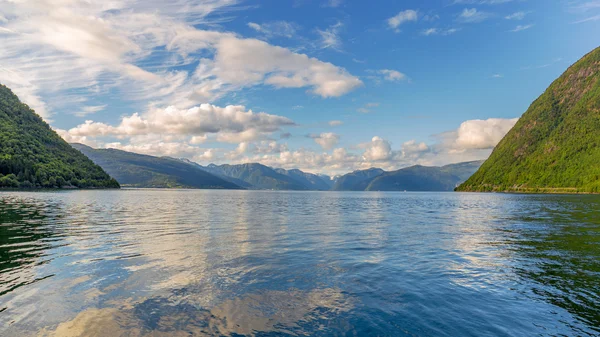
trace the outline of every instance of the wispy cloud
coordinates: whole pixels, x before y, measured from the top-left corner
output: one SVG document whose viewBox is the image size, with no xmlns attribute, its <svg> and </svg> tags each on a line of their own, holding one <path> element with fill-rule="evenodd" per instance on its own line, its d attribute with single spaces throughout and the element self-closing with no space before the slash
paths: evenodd
<svg viewBox="0 0 600 337">
<path fill-rule="evenodd" d="M 586 23 L 584 22 L 599 21 L 600 19 L 600 15 L 597 15 L 590 17 L 580 20 L 573 22 L 575 24 Z"/>
<path fill-rule="evenodd" d="M 370 113 L 372 112 L 373 108 L 375 108 L 379 106 L 381 104 L 374 102 L 370 103 L 367 103 L 363 106 L 357 109 L 357 112 L 365 114 Z"/>
<path fill-rule="evenodd" d="M 518 11 L 506 16 L 505 17 L 506 20 L 522 20 L 526 17 L 527 13 L 522 11 Z"/>
<path fill-rule="evenodd" d="M 407 10 L 399 12 L 398 14 L 388 19 L 387 22 L 389 27 L 396 30 L 398 33 L 399 29 L 399 26 L 405 23 L 410 22 L 414 22 L 418 20 L 418 12 L 415 10 L 410 9 L 412 10 Z"/>
<path fill-rule="evenodd" d="M 259 33 L 264 35 L 265 37 L 270 38 L 276 36 L 280 36 L 288 38 L 291 38 L 295 36 L 298 29 L 298 25 L 294 23 L 283 21 L 274 21 L 260 24 L 252 22 L 250 22 L 247 24 L 250 28 Z"/>
<path fill-rule="evenodd" d="M 81 110 L 81 111 L 76 112 L 75 115 L 79 117 L 82 117 L 102 111 L 108 106 L 106 105 L 100 105 L 98 106 L 84 106 Z"/>
<path fill-rule="evenodd" d="M 560 58 L 556 58 L 551 61 L 550 62 L 535 66 L 526 66 L 521 68 L 521 70 L 522 70 L 541 69 L 549 67 L 554 65 L 562 61 L 564 59 Z"/>
<path fill-rule="evenodd" d="M 430 28 L 422 31 L 421 34 L 425 36 L 437 35 L 441 35 L 444 36 L 453 34 L 459 31 L 459 29 L 457 28 L 440 29 L 438 28 Z"/>
<path fill-rule="evenodd" d="M 509 31 L 511 32 L 518 32 L 526 30 L 531 28 L 535 25 L 533 24 L 530 24 L 526 25 L 518 25 L 513 29 Z"/>
<path fill-rule="evenodd" d="M 483 21 L 487 19 L 491 16 L 491 14 L 486 12 L 480 11 L 475 8 L 466 8 L 459 14 L 458 19 L 458 21 L 465 23 L 478 23 Z"/>
<path fill-rule="evenodd" d="M 317 29 L 317 33 L 319 34 L 320 38 L 320 48 L 325 49 L 330 48 L 338 51 L 342 51 L 342 46 L 343 44 L 339 35 L 343 27 L 343 23 L 339 22 L 331 26 L 324 30 Z"/>
</svg>

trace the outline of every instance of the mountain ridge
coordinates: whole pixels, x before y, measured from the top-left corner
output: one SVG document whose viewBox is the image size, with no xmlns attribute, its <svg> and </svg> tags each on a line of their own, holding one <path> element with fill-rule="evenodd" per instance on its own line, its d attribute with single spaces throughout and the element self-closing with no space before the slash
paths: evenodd
<svg viewBox="0 0 600 337">
<path fill-rule="evenodd" d="M 85 145 L 75 143 L 70 145 L 80 151 L 111 174 L 124 186 L 147 188 L 194 188 L 217 189 L 242 189 L 239 185 L 229 182 L 191 165 L 169 157 L 158 157 L 140 154 L 114 149 L 95 149 Z"/>
<path fill-rule="evenodd" d="M 25 104 L 7 87 L 0 83 L 0 187 L 9 188 L 119 188 L 118 182 L 107 174 L 104 170 L 78 151 L 74 149 L 55 132 L 44 120 Z"/>
<path fill-rule="evenodd" d="M 486 161 L 477 172 L 464 183 L 458 187 L 456 191 L 484 191 L 551 193 L 600 193 L 600 115 L 600 48 L 596 48 L 572 65 L 559 77 L 533 102 L 515 125 L 500 142 Z"/>
</svg>

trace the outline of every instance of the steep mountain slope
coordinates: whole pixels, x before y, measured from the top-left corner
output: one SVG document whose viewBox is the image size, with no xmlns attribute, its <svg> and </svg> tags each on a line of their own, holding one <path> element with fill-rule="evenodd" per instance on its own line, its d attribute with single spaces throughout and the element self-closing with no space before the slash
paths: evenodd
<svg viewBox="0 0 600 337">
<path fill-rule="evenodd" d="M 107 174 L 104 170 L 78 151 L 74 149 L 57 134 L 32 110 L 25 104 L 21 103 L 17 96 L 6 86 L 0 84 L 0 187 L 23 188 L 31 188 L 42 187 L 46 188 L 61 187 L 102 188 L 118 188 L 119 184 Z"/>
<path fill-rule="evenodd" d="M 448 165 L 441 167 L 427 167 L 418 165 L 391 172 L 386 172 L 372 179 L 364 190 L 371 191 L 400 191 L 404 190 L 411 191 L 452 191 L 459 183 L 463 182 L 480 167 L 483 161 L 468 162 Z"/>
<path fill-rule="evenodd" d="M 512 129 L 497 146 L 489 158 L 475 174 L 456 190 L 463 191 L 511 191 L 534 192 L 600 192 L 600 48 L 597 48 L 570 67 L 533 103 Z"/>
<path fill-rule="evenodd" d="M 242 180 L 256 189 L 283 190 L 308 190 L 310 189 L 289 176 L 279 173 L 273 169 L 264 165 L 256 163 L 247 163 L 249 164 L 229 165 L 216 165 L 212 164 L 207 166 L 202 166 L 203 169 L 210 173 L 234 179 Z"/>
<path fill-rule="evenodd" d="M 287 170 L 279 168 L 274 170 L 281 174 L 288 176 L 301 184 L 310 190 L 316 190 L 325 191 L 330 189 L 331 185 L 327 183 L 324 177 L 314 174 L 304 172 L 298 169 Z"/>
<path fill-rule="evenodd" d="M 339 191 L 360 191 L 364 190 L 372 179 L 386 172 L 382 169 L 376 168 L 371 168 L 366 170 L 360 170 L 349 173 L 338 178 L 332 188 L 332 190 Z"/>
<path fill-rule="evenodd" d="M 86 155 L 112 175 L 122 185 L 133 187 L 158 188 L 194 188 L 217 189 L 239 189 L 239 186 L 191 165 L 172 158 L 143 155 L 114 149 L 96 149 L 80 144 L 72 144 L 72 146 Z"/>
</svg>

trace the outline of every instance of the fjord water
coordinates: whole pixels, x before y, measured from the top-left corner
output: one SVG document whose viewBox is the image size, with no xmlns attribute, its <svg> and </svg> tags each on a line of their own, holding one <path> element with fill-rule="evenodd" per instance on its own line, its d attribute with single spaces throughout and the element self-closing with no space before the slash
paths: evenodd
<svg viewBox="0 0 600 337">
<path fill-rule="evenodd" d="M 600 335 L 600 196 L 583 196 L 434 193 L 366 193 L 173 190 L 122 190 L 118 191 L 0 192 L 0 336 L 91 336 L 288 335 L 467 336 Z"/>
</svg>

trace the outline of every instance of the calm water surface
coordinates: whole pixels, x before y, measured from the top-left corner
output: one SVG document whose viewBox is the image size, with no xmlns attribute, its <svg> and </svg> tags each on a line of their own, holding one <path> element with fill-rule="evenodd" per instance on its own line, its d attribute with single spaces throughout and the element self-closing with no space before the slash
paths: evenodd
<svg viewBox="0 0 600 337">
<path fill-rule="evenodd" d="M 202 335 L 237 336 L 321 335 L 380 336 L 479 336 L 600 335 L 600 196 L 549 196 L 442 193 L 374 193 L 213 191 L 188 190 L 123 190 L 31 193 L 23 192 L 0 192 L 0 336 L 179 336 Z"/>
</svg>

